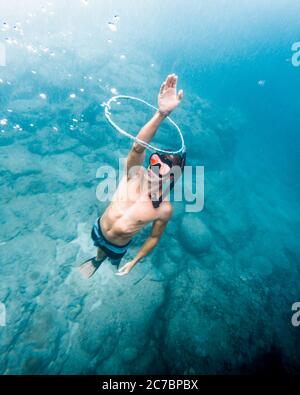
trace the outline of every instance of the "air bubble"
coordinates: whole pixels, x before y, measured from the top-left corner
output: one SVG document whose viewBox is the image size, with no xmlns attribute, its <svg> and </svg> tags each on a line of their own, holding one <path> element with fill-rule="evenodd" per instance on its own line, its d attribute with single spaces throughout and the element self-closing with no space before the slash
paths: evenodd
<svg viewBox="0 0 300 395">
<path fill-rule="evenodd" d="M 76 94 L 75 93 L 72 93 L 68 96 L 72 99 L 75 99 L 76 98 Z"/>
<path fill-rule="evenodd" d="M 116 25 L 114 25 L 116 24 L 112 22 L 108 22 L 108 26 L 109 28 L 112 32 L 116 32 L 118 30 Z"/>
<path fill-rule="evenodd" d="M 26 47 L 28 51 L 33 53 L 37 53 L 37 49 L 31 46 L 32 45 L 27 45 L 27 47 Z"/>
<path fill-rule="evenodd" d="M 112 94 L 117 95 L 118 93 L 117 89 L 115 88 L 111 88 L 110 90 Z"/>
<path fill-rule="evenodd" d="M 20 23 L 16 23 L 13 28 L 16 32 L 18 32 L 22 34 L 23 32 L 23 30 Z"/>
<path fill-rule="evenodd" d="M 46 100 L 47 99 L 47 95 L 44 93 L 40 93 L 39 96 L 41 99 Z"/>
<path fill-rule="evenodd" d="M 8 121 L 6 118 L 0 120 L 0 125 L 4 126 L 7 125 Z"/>
<path fill-rule="evenodd" d="M 13 126 L 13 129 L 21 131 L 23 130 L 19 124 L 17 124 Z"/>
<path fill-rule="evenodd" d="M 9 30 L 9 24 L 7 22 L 3 22 L 3 28 L 0 30 L 5 31 Z"/>
</svg>

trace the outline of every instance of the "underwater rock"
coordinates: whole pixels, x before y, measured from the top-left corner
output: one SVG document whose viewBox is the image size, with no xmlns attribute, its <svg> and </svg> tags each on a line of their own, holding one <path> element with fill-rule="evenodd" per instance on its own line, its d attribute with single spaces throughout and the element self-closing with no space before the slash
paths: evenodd
<svg viewBox="0 0 300 395">
<path fill-rule="evenodd" d="M 0 175 L 8 172 L 13 176 L 22 176 L 35 174 L 40 173 L 41 170 L 38 155 L 34 155 L 21 145 L 15 145 L 8 148 L 1 147 L 0 151 L 1 161 L 1 166 Z"/>
<path fill-rule="evenodd" d="M 14 136 L 12 135 L 10 135 L 2 133 L 0 135 L 0 146 L 6 146 L 10 145 L 14 143 Z"/>
<path fill-rule="evenodd" d="M 22 99 L 14 100 L 10 102 L 10 108 L 12 108 L 14 112 L 18 114 L 18 116 L 25 117 L 23 116 L 29 117 L 33 114 L 37 115 L 38 113 L 42 114 L 45 110 L 45 105 L 46 104 L 41 101 L 34 98 L 35 99 Z M 28 89 L 28 95 L 32 96 L 32 92 L 30 92 L 30 86 Z"/>
<path fill-rule="evenodd" d="M 40 155 L 60 153 L 70 150 L 73 150 L 79 145 L 78 140 L 71 138 L 63 133 L 58 131 L 56 132 L 51 129 L 47 127 L 38 132 L 35 137 L 28 145 L 28 149 L 32 152 Z"/>
<path fill-rule="evenodd" d="M 97 356 L 98 363 L 106 358 L 113 353 L 114 349 L 116 346 L 120 332 L 119 326 L 113 311 L 101 308 L 93 311 L 93 314 L 86 318 L 80 327 L 80 332 L 79 336 L 81 348 L 93 358 Z M 93 331 L 86 331 L 87 326 L 93 328 Z"/>
<path fill-rule="evenodd" d="M 10 208 L 1 205 L 0 210 L 0 238 L 1 242 L 4 242 L 13 238 L 20 234 L 24 233 L 24 225 L 21 219 L 16 215 L 14 213 Z M 3 251 L 3 246 L 1 246 Z"/>
<path fill-rule="evenodd" d="M 182 242 L 184 246 L 188 251 L 192 251 L 194 253 L 201 253 L 206 252 L 210 249 L 211 243 L 211 236 L 210 232 L 204 223 L 198 218 L 190 214 L 186 214 L 182 219 L 180 228 L 179 232 L 181 237 L 179 238 Z"/>
<path fill-rule="evenodd" d="M 123 358 L 124 362 L 131 362 L 135 360 L 138 355 L 138 350 L 134 347 L 127 347 L 124 351 L 122 355 L 122 360 Z"/>
</svg>

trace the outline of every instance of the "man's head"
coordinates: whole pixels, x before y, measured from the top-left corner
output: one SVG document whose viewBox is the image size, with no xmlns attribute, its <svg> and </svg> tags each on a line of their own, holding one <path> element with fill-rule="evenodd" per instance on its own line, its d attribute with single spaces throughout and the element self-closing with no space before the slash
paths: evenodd
<svg viewBox="0 0 300 395">
<path fill-rule="evenodd" d="M 149 165 L 148 169 L 158 176 L 163 183 L 167 179 L 171 178 L 175 183 L 177 176 L 176 178 L 173 171 L 175 166 L 177 168 L 177 172 L 180 177 L 183 170 L 185 163 L 185 153 L 181 154 L 175 154 L 171 153 L 154 153 L 150 156 L 149 161 Z"/>
<path fill-rule="evenodd" d="M 166 194 L 172 189 L 175 183 L 180 177 L 182 173 L 185 163 L 185 152 L 181 154 L 175 154 L 171 153 L 154 153 L 150 156 L 149 161 L 149 165 L 147 173 L 147 178 L 149 183 L 149 187 L 151 191 L 151 195 L 155 197 L 156 201 L 155 203 L 153 202 L 154 207 L 157 208 L 163 199 Z M 163 184 L 168 184 L 167 188 L 163 193 Z"/>
</svg>

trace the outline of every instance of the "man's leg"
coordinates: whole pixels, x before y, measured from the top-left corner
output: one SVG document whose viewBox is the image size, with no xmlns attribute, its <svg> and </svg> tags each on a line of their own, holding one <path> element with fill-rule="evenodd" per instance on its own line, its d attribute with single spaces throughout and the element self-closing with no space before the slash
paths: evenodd
<svg viewBox="0 0 300 395">
<path fill-rule="evenodd" d="M 83 277 L 88 278 L 90 278 L 96 271 L 107 257 L 106 253 L 100 248 L 98 248 L 96 257 L 90 259 L 82 264 L 79 268 L 79 270 Z"/>
<path fill-rule="evenodd" d="M 109 258 L 110 261 L 112 265 L 116 266 L 117 271 L 119 268 L 120 263 L 122 259 L 123 258 L 119 258 L 113 259 L 115 258 Z"/>
</svg>

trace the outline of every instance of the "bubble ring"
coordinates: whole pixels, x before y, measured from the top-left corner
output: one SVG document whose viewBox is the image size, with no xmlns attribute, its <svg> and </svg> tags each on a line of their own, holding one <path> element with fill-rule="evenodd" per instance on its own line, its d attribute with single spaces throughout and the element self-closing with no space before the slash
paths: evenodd
<svg viewBox="0 0 300 395">
<path fill-rule="evenodd" d="M 185 152 L 185 145 L 184 141 L 183 136 L 179 127 L 168 115 L 167 118 L 171 124 L 175 127 L 180 137 L 181 143 L 181 148 L 175 151 L 171 151 L 158 148 L 132 135 L 118 126 L 111 118 L 111 114 L 109 110 L 111 109 L 110 103 L 117 101 L 115 100 L 122 99 L 135 100 L 140 102 L 144 104 L 153 109 L 158 110 L 156 107 L 141 99 L 136 97 L 123 95 L 118 95 L 110 98 L 107 103 L 104 103 L 104 110 L 105 116 L 110 125 L 114 128 L 120 133 L 133 140 L 152 151 L 163 153 L 172 154 L 180 154 Z"/>
</svg>

